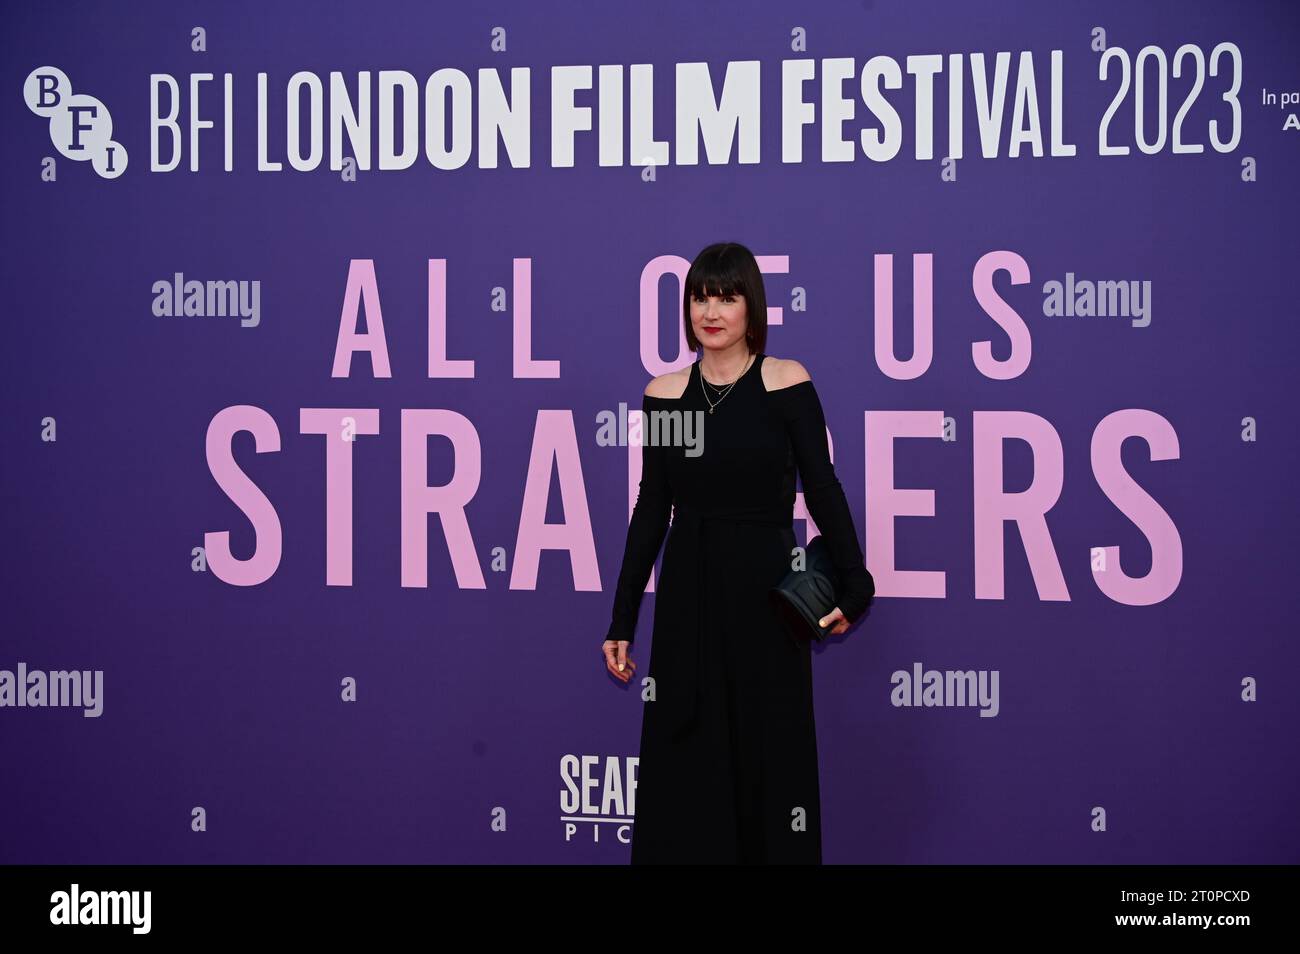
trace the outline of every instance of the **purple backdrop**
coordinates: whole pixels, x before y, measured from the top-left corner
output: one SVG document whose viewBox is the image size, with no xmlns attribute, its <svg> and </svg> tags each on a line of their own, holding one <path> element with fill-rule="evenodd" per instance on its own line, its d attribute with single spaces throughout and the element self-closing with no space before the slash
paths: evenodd
<svg viewBox="0 0 1300 954">
<path fill-rule="evenodd" d="M 868 620 L 817 654 L 815 669 L 825 855 L 827 862 L 1297 862 L 1296 649 L 1296 422 L 1297 133 L 1263 93 L 1299 90 L 1300 15 L 1293 3 L 873 3 L 383 5 L 322 12 L 308 3 L 18 5 L 5 12 L 2 110 L 11 165 L 2 189 L 9 346 L 4 349 L 6 594 L 0 669 L 103 670 L 103 715 L 86 719 L 74 708 L 0 708 L 2 862 L 626 862 L 619 812 L 569 801 L 569 768 L 584 761 L 595 777 L 637 755 L 641 695 L 607 677 L 599 653 L 627 525 L 628 449 L 597 446 L 596 414 L 638 402 L 648 376 L 679 365 L 680 289 L 670 274 L 657 285 L 660 366 L 641 361 L 642 273 L 653 260 L 730 238 L 789 265 L 766 279 L 770 305 L 784 309 L 765 350 L 807 365 L 825 404 L 838 468 L 865 543 L 881 518 L 867 516 L 865 411 L 930 410 L 953 417 L 957 439 L 896 441 L 894 485 L 934 489 L 935 516 L 895 519 L 897 567 L 946 573 L 945 598 L 903 596 L 882 573 Z M 435 170 L 422 156 L 403 172 L 256 171 L 256 73 L 269 74 L 272 158 L 284 161 L 284 90 L 293 72 L 408 70 L 420 80 L 442 67 L 532 72 L 531 167 L 483 169 Z M 887 93 L 903 117 L 903 149 L 892 161 L 823 162 L 819 124 L 804 128 L 802 163 L 781 161 L 781 60 L 812 58 L 819 69 L 803 95 L 816 102 L 824 58 L 938 53 L 1014 51 L 1033 50 L 1044 142 L 1050 142 L 1048 56 L 1064 51 L 1064 134 L 1076 156 L 1006 156 L 1012 92 L 997 158 L 981 158 L 967 68 L 964 158 L 945 182 L 946 73 L 936 78 L 935 159 L 913 158 L 913 83 Z M 673 63 L 707 61 L 719 90 L 727 61 L 762 61 L 762 162 L 680 165 L 600 166 L 594 133 L 579 134 L 573 168 L 551 167 L 551 67 L 654 63 L 655 136 L 673 140 Z M 1040 599 L 1019 533 L 1006 526 L 1005 599 L 975 598 L 974 413 L 1026 411 L 1049 421 L 1063 447 L 1063 491 L 1046 519 L 1070 599 Z M 1228 153 L 1209 148 L 1208 119 L 1227 137 L 1227 56 L 1184 118 L 1184 139 L 1207 144 L 1202 154 L 1141 153 L 1134 144 L 1131 87 L 1110 129 L 1130 155 L 1098 156 L 1097 127 L 1119 84 L 1099 79 L 1092 29 L 1127 51 L 1232 42 L 1242 51 L 1241 141 Z M 443 407 L 469 418 L 481 443 L 482 479 L 466 510 L 485 589 L 459 588 L 439 518 L 429 517 L 428 587 L 401 586 L 401 414 Z M 1121 605 L 1093 583 L 1090 548 L 1119 545 L 1128 575 L 1146 574 L 1152 546 L 1098 486 L 1088 455 L 1097 423 L 1124 407 L 1159 414 L 1177 434 L 1178 459 L 1152 461 L 1143 440 L 1124 443 L 1123 466 L 1178 527 L 1183 564 L 1175 592 L 1151 606 Z M 253 526 L 214 481 L 204 448 L 209 422 L 234 405 L 261 407 L 278 425 L 280 451 L 256 454 L 248 433 L 234 438 L 235 460 L 272 502 L 283 529 L 282 560 L 266 583 L 238 587 L 191 566 L 205 533 L 228 530 L 236 557 L 253 553 Z M 539 410 L 571 412 L 582 478 L 550 478 L 547 520 L 590 518 L 600 585 L 583 589 L 567 551 L 544 550 L 534 588 L 517 577 L 516 548 Z M 60 156 L 20 94 L 29 72 L 52 65 L 107 106 L 130 165 L 115 181 Z M 298 431 L 300 408 L 377 408 L 380 430 L 353 445 L 353 583 L 326 585 L 324 439 Z M 934 255 L 934 356 L 921 377 L 897 381 L 878 368 L 873 345 L 873 255 L 893 254 L 898 355 L 910 355 L 913 253 Z M 150 172 L 150 73 L 207 73 L 199 173 L 189 171 L 188 127 L 178 170 Z M 1032 280 L 995 286 L 1033 335 L 1025 373 L 999 382 L 976 370 L 971 344 L 988 339 L 1000 360 L 1010 345 L 972 293 L 974 263 L 998 249 L 1024 257 Z M 350 259 L 374 260 L 393 376 L 376 380 L 363 353 L 345 380 L 331 376 Z M 973 708 L 893 706 L 891 674 L 917 663 L 939 670 L 997 670 L 1006 692 L 993 719 Z M 179 272 L 199 280 L 260 280 L 261 322 L 154 316 L 152 285 Z M 1043 283 L 1076 279 L 1151 281 L 1152 321 L 1043 317 Z M 428 379 L 427 260 L 447 260 L 447 354 L 476 362 L 473 379 Z M 532 358 L 560 362 L 559 378 L 513 377 L 514 259 L 531 260 Z M 234 171 L 222 169 L 221 74 L 234 73 Z M 1028 444 L 1005 445 L 1006 490 L 1023 490 L 1035 476 Z M 451 479 L 450 443 L 429 439 L 429 484 Z M 634 656 L 647 663 L 653 595 L 646 596 Z M 859 100 L 843 138 L 877 124 Z M 1170 78 L 1169 123 L 1191 84 Z M 57 182 L 41 181 L 44 157 L 57 157 Z M 207 52 L 191 51 L 193 27 L 206 28 Z M 357 702 L 339 698 L 344 678 L 357 679 Z M 807 53 L 790 50 L 794 29 L 806 28 Z"/>
</svg>

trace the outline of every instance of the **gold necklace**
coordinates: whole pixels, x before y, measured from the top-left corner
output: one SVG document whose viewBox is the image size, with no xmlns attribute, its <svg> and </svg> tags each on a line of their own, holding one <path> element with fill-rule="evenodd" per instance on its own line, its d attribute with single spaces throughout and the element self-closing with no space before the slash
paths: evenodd
<svg viewBox="0 0 1300 954">
<path fill-rule="evenodd" d="M 750 359 L 736 380 L 725 386 L 719 398 L 716 402 L 710 400 L 708 392 L 704 386 L 705 382 L 702 371 L 702 366 L 698 371 L 698 376 L 701 383 L 701 389 L 709 406 L 709 414 L 713 414 L 715 407 L 721 403 L 748 370 L 752 363 L 753 355 L 751 352 Z M 710 386 L 719 387 L 711 384 Z"/>
</svg>

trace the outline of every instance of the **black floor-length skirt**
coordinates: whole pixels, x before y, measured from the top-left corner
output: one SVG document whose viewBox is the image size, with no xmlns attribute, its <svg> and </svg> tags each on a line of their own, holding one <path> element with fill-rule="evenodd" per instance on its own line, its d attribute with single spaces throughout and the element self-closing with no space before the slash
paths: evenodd
<svg viewBox="0 0 1300 954">
<path fill-rule="evenodd" d="M 788 571 L 795 540 L 792 528 L 718 520 L 701 528 L 678 515 L 669 531 L 655 597 L 652 644 L 648 672 L 653 682 L 654 700 L 644 702 L 631 855 L 632 864 L 820 864 L 821 826 L 810 645 L 793 641 L 770 605 L 768 592 Z"/>
</svg>

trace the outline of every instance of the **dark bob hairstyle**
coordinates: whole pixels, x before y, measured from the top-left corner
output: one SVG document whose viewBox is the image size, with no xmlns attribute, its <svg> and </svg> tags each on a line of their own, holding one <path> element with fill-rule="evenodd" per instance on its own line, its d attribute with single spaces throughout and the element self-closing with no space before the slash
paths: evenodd
<svg viewBox="0 0 1300 954">
<path fill-rule="evenodd" d="M 745 301 L 747 343 L 751 353 L 765 352 L 767 329 L 767 307 L 763 281 L 757 262 L 749 249 L 737 243 L 725 242 L 711 245 L 700 251 L 690 266 L 684 282 L 683 303 L 683 318 L 687 345 L 691 351 L 699 351 L 702 347 L 693 330 L 690 315 L 690 303 L 696 295 L 706 298 L 710 295 L 741 295 Z"/>
</svg>

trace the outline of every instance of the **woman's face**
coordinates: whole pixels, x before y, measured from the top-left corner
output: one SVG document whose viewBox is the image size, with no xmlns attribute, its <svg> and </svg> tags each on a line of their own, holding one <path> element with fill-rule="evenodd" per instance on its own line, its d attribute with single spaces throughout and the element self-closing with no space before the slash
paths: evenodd
<svg viewBox="0 0 1300 954">
<path fill-rule="evenodd" d="M 722 350 L 744 341 L 747 325 L 747 311 L 744 297 L 738 293 L 734 295 L 710 295 L 706 297 L 698 294 L 692 297 L 690 308 L 692 327 L 697 339 L 705 348 Z"/>
</svg>

